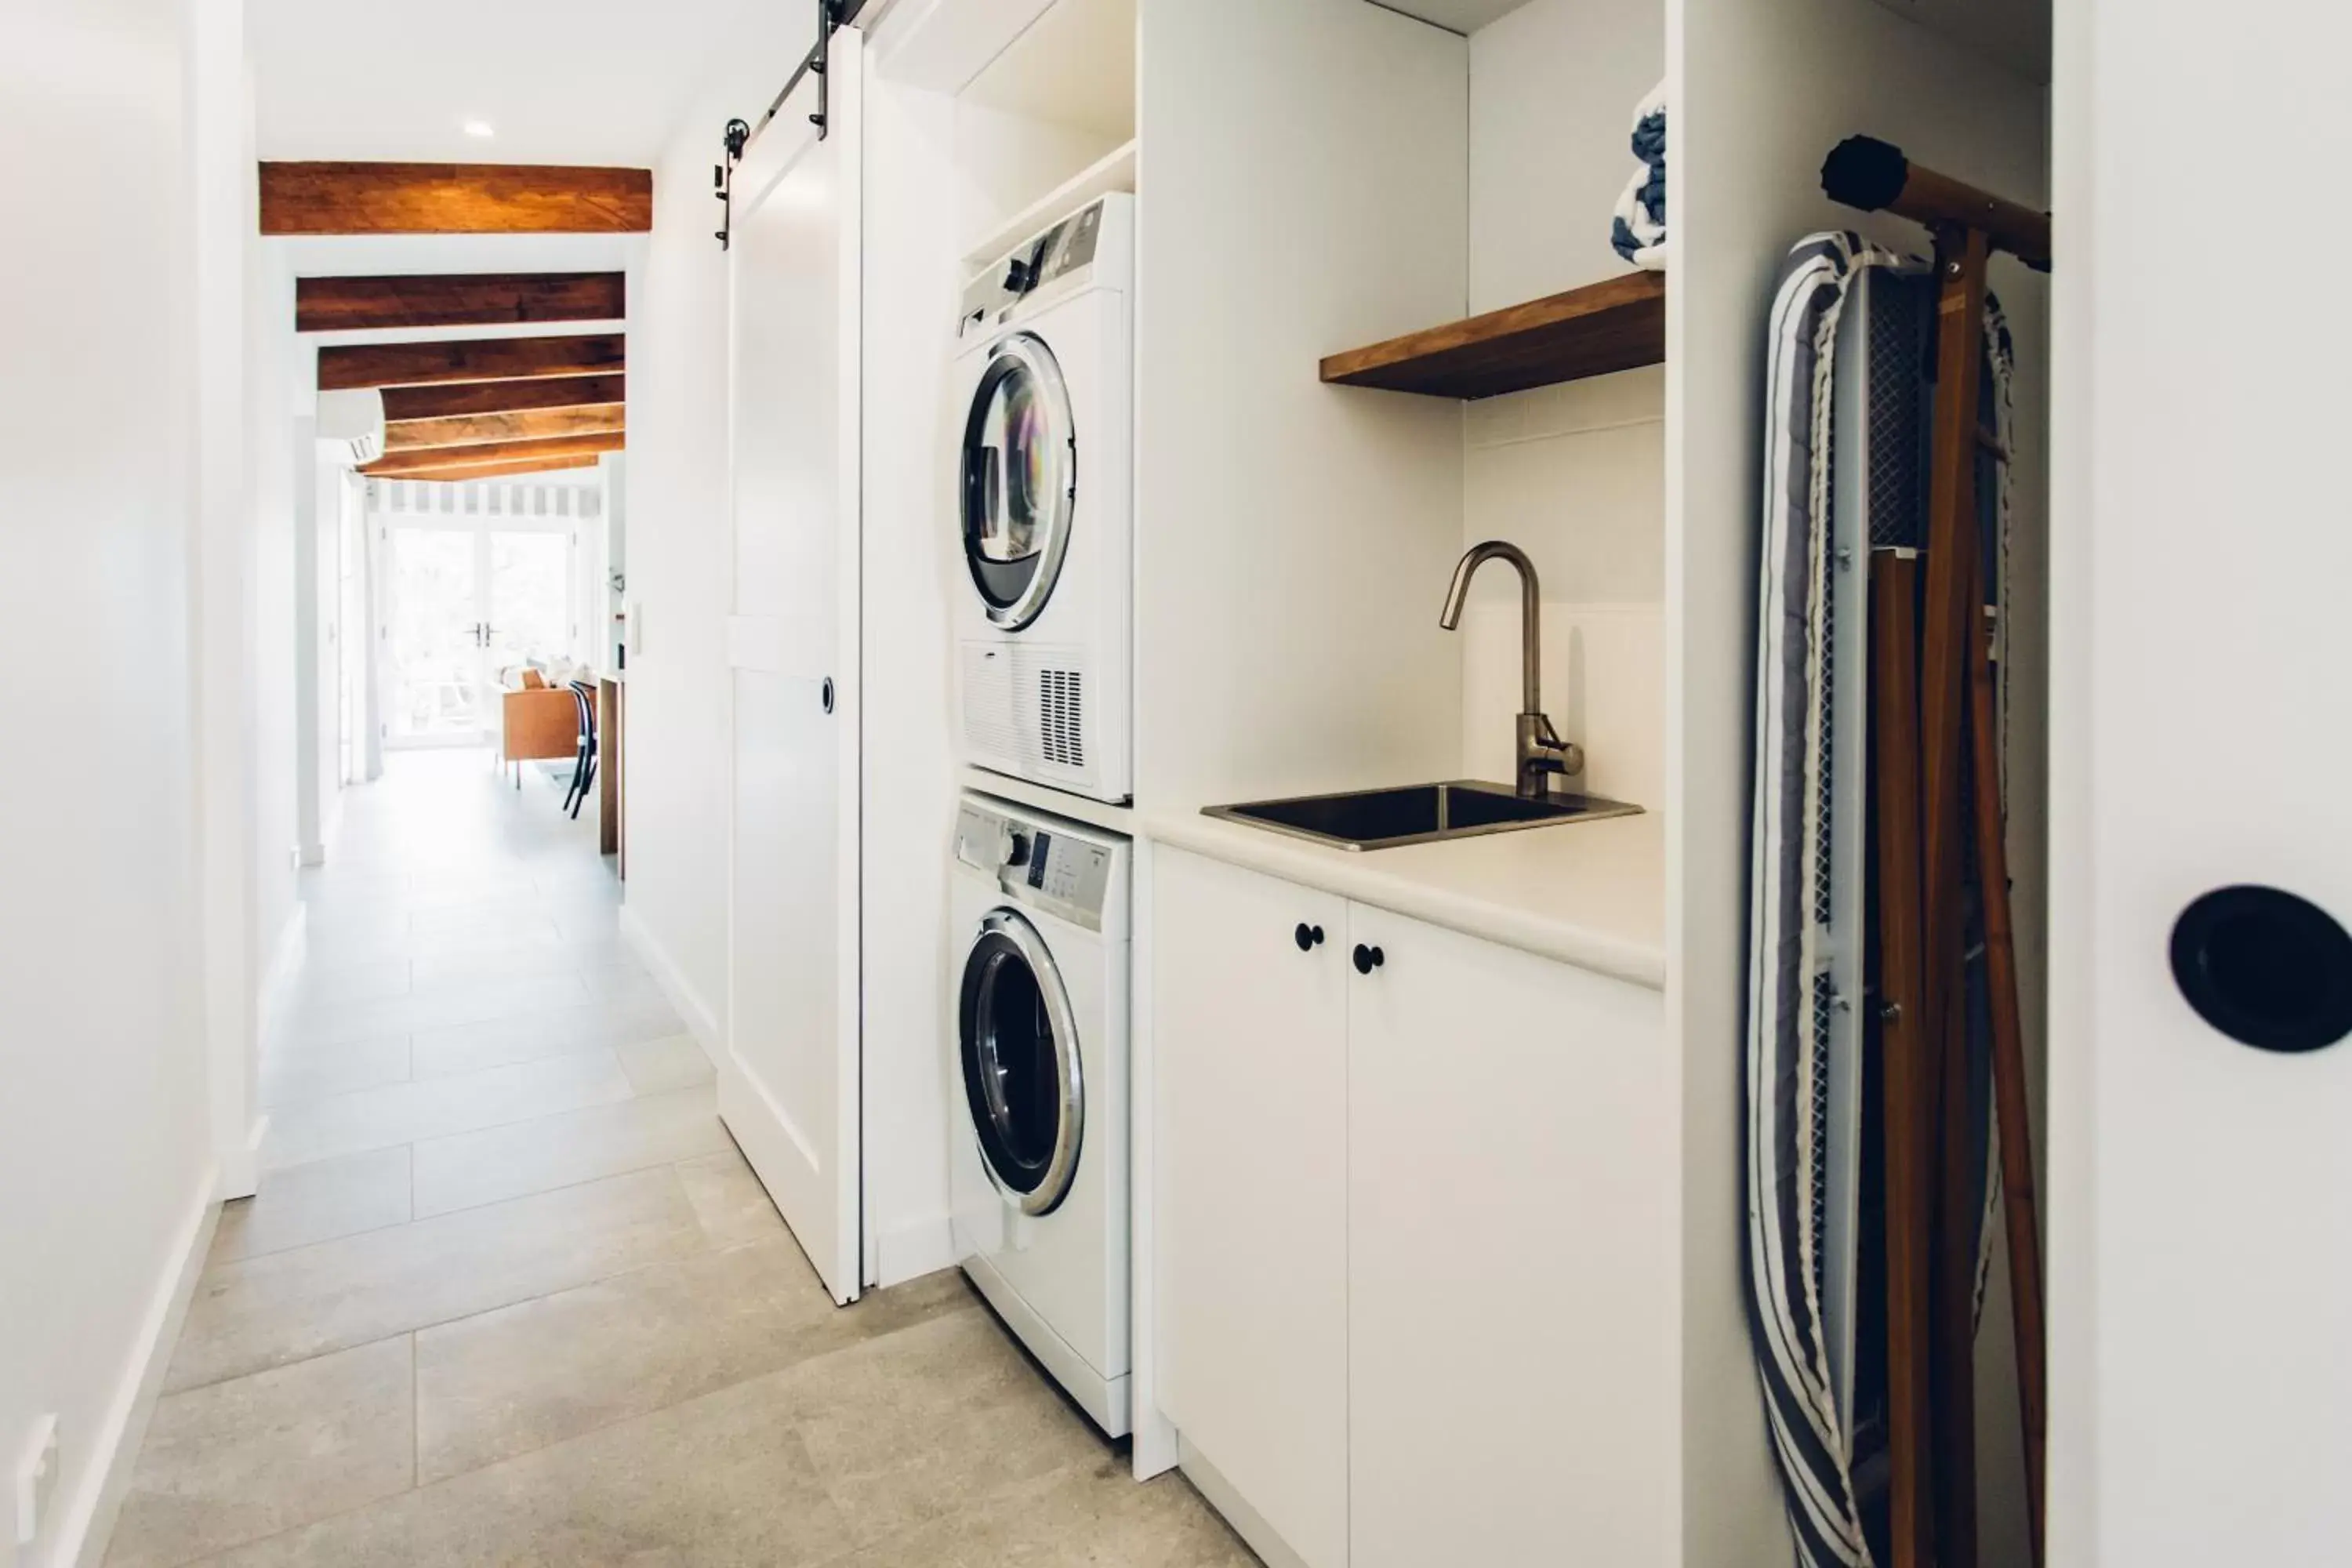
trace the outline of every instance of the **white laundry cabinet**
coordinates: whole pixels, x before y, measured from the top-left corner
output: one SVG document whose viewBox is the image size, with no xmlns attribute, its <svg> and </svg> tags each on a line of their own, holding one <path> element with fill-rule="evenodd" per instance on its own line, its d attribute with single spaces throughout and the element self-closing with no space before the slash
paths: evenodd
<svg viewBox="0 0 2352 1568">
<path fill-rule="evenodd" d="M 1162 1305 L 1163 1405 L 1208 1486 L 1268 1560 L 1327 1568 L 1548 1561 L 1566 1540 L 1615 1565 L 1670 1562 L 1678 1423 L 1673 1076 L 1658 993 L 1163 846 L 1155 878 Z"/>
</svg>

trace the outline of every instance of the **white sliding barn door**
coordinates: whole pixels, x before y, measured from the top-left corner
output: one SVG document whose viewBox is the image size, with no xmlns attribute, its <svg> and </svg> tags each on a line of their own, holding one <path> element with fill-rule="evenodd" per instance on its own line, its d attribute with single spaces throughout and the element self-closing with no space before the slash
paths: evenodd
<svg viewBox="0 0 2352 1568">
<path fill-rule="evenodd" d="M 2057 394 L 2053 428 L 2051 1218 L 2052 1401 L 2050 1563 L 2095 1568 L 2343 1563 L 2352 1557 L 2352 1040 L 2342 1039 L 2352 961 L 2338 927 L 2352 921 L 2352 542 L 2343 477 L 2352 330 L 2336 272 L 2351 231 L 2340 174 L 2352 152 L 2352 11 L 2302 0 L 2061 0 L 2055 108 Z"/>
<path fill-rule="evenodd" d="M 815 135 L 816 78 L 807 78 L 752 142 L 735 174 L 730 273 L 733 612 L 728 630 L 731 705 L 729 1038 L 719 1093 L 721 1113 L 810 1260 L 837 1301 L 854 1300 L 861 1285 L 860 1044 L 858 907 L 859 248 L 860 201 L 858 35 L 845 28 L 834 40 L 829 135 Z"/>
</svg>

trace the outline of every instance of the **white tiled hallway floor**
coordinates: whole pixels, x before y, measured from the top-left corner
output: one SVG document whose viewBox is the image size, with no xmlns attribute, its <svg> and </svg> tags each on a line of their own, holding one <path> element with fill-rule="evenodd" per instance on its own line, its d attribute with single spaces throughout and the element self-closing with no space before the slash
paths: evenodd
<svg viewBox="0 0 2352 1568">
<path fill-rule="evenodd" d="M 262 1068 L 271 1121 L 258 1196 L 227 1207 L 148 1433 L 108 1559 L 114 1568 L 218 1564 L 1060 1565 L 1197 1568 L 1255 1562 L 1178 1477 L 1135 1486 L 1125 1463 L 1049 1385 L 953 1271 L 834 1308 L 717 1119 L 709 1062 L 619 939 L 617 889 L 589 821 L 560 816 L 561 786 L 531 774 L 520 792 L 472 752 L 396 754 L 382 784 L 352 791 L 331 866 L 308 877 L 309 955 L 291 1015 Z"/>
</svg>

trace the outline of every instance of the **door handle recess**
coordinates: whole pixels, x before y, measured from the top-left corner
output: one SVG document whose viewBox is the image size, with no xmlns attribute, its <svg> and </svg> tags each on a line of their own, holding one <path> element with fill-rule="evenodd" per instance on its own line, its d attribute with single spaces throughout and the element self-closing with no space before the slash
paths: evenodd
<svg viewBox="0 0 2352 1568">
<path fill-rule="evenodd" d="M 821 687 L 821 700 L 824 711 L 827 714 L 833 714 L 835 707 L 835 692 L 834 680 L 830 678 L 824 678 Z"/>
<path fill-rule="evenodd" d="M 1384 965 L 1385 956 L 1381 948 L 1359 943 L 1353 948 L 1352 962 L 1355 968 L 1360 974 L 1369 975 L 1373 970 Z"/>
<path fill-rule="evenodd" d="M 2169 942 L 2170 966 L 2183 996 L 2204 1021 L 2224 1035 L 2257 1049 L 2289 1054 L 2319 1050 L 2352 1033 L 2352 935 L 2326 910 L 2294 894 L 2269 887 L 2241 885 L 2211 890 L 2192 901 L 2177 920 Z"/>
<path fill-rule="evenodd" d="M 1318 925 L 1311 925 L 1302 922 L 1297 926 L 1294 935 L 1294 941 L 1301 952 L 1307 952 L 1325 942 L 1325 931 Z"/>
</svg>

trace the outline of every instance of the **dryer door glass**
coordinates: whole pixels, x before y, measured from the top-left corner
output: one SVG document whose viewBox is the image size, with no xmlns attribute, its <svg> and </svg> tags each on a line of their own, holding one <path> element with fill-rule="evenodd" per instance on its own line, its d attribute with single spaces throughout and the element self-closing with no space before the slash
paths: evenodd
<svg viewBox="0 0 2352 1568">
<path fill-rule="evenodd" d="M 1047 345 L 1034 334 L 1015 333 L 996 345 L 976 388 L 964 431 L 961 460 L 961 523 L 967 567 L 992 623 L 1015 631 L 1041 615 L 1054 588 L 1066 548 L 1075 501 L 1076 441 L 1066 384 Z"/>
<path fill-rule="evenodd" d="M 959 998 L 961 1067 L 977 1145 L 997 1186 L 1027 1215 L 1046 1215 L 1061 1204 L 1075 1177 L 1083 1126 L 1083 1094 L 1076 1037 L 1066 993 L 1044 942 L 1029 921 L 1013 910 L 998 910 L 984 920 L 966 962 Z"/>
</svg>

